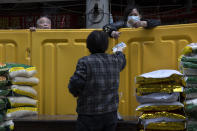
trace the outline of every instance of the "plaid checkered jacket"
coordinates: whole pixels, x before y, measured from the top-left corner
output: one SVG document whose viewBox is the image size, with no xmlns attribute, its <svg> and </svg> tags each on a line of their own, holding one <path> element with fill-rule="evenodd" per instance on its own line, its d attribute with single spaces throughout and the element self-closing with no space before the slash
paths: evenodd
<svg viewBox="0 0 197 131">
<path fill-rule="evenodd" d="M 108 112 L 117 111 L 119 100 L 118 91 L 119 83 L 119 79 L 121 70 L 123 70 L 126 64 L 126 62 L 125 55 L 121 52 L 117 52 L 114 54 L 98 53 L 89 55 L 82 58 L 78 61 L 76 69 L 73 76 L 70 79 L 68 87 L 71 94 L 72 93 L 76 98 L 77 96 L 77 110 L 78 114 L 87 114 L 91 115 L 107 113 Z"/>
</svg>

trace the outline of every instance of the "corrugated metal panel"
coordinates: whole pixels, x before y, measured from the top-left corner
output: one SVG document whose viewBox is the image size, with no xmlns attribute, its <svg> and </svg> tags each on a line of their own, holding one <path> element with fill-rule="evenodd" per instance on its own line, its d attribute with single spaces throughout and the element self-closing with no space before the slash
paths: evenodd
<svg viewBox="0 0 197 131">
<path fill-rule="evenodd" d="M 4 63 L 7 62 L 15 63 L 30 64 L 30 34 L 29 30 L 0 30 L 0 62 Z"/>
</svg>

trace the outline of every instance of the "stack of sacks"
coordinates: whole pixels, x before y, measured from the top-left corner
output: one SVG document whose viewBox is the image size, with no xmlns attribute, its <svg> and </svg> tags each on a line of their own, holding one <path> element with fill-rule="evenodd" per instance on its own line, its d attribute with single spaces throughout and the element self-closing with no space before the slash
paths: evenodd
<svg viewBox="0 0 197 131">
<path fill-rule="evenodd" d="M 190 131 L 196 131 L 197 125 L 197 87 L 197 43 L 192 43 L 188 45 L 183 49 L 181 57 L 179 58 L 180 66 L 180 70 L 183 74 L 184 76 L 184 80 L 183 82 L 185 86 L 184 92 L 185 98 L 185 111 L 188 118 L 187 129 Z"/>
<path fill-rule="evenodd" d="M 14 129 L 14 124 L 12 120 L 7 120 L 6 117 L 7 111 L 9 107 L 8 106 L 9 104 L 7 100 L 8 100 L 7 97 L 8 96 L 11 94 L 10 89 L 9 74 L 9 70 L 6 66 L 6 64 L 0 63 L 0 131 L 10 131 Z"/>
<path fill-rule="evenodd" d="M 38 104 L 38 102 L 36 99 L 37 93 L 33 86 L 37 85 L 39 82 L 38 78 L 32 76 L 36 75 L 34 74 L 37 72 L 35 67 L 23 64 L 6 64 L 6 66 L 9 70 L 9 77 L 11 85 L 10 87 L 9 94 L 8 96 L 7 94 L 7 107 L 8 107 L 6 115 L 7 120 L 20 118 L 25 116 L 36 115 L 38 114 L 37 108 Z"/>
<path fill-rule="evenodd" d="M 136 89 L 136 97 L 137 101 L 141 104 L 135 109 L 143 114 L 139 117 L 140 125 L 141 130 L 161 130 L 166 131 L 185 130 L 186 120 L 186 118 L 184 114 L 184 106 L 181 101 L 181 97 L 180 92 L 183 92 L 182 81 L 182 74 L 179 72 L 175 70 L 159 70 L 147 73 L 146 73 L 136 77 L 136 84 L 138 84 L 138 87 Z"/>
</svg>

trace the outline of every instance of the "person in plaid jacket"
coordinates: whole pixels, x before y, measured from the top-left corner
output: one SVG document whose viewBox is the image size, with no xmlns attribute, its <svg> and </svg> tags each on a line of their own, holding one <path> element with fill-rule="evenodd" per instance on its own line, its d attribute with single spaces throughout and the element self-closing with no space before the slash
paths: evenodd
<svg viewBox="0 0 197 131">
<path fill-rule="evenodd" d="M 96 31 L 91 32 L 87 38 L 86 46 L 89 50 L 91 54 L 88 56 L 83 57 L 79 59 L 77 64 L 76 69 L 73 75 L 70 79 L 68 86 L 70 92 L 73 96 L 77 98 L 77 108 L 76 110 L 78 114 L 77 122 L 76 127 L 76 131 L 115 131 L 116 126 L 117 122 L 117 112 L 119 101 L 118 89 L 119 87 L 120 72 L 123 70 L 126 64 L 126 60 L 125 56 L 122 51 L 124 49 L 120 47 L 114 54 L 108 54 L 104 52 L 108 49 L 108 34 L 102 31 L 98 31 L 94 30 Z"/>
</svg>

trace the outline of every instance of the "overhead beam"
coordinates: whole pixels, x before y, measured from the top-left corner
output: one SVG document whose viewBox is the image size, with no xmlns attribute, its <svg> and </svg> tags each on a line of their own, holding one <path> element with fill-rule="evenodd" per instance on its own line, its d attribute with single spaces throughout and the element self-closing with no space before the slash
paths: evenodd
<svg viewBox="0 0 197 131">
<path fill-rule="evenodd" d="M 76 0 L 0 0 L 0 3 L 29 3 L 42 2 L 51 2 L 64 1 L 78 1 Z"/>
</svg>

